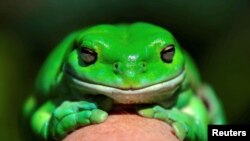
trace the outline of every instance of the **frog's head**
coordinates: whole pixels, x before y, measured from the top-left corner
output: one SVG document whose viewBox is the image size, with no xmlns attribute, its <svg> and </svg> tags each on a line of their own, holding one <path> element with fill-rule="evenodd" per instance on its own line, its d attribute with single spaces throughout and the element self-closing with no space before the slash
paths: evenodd
<svg viewBox="0 0 250 141">
<path fill-rule="evenodd" d="M 181 49 L 179 45 L 171 33 L 165 29 L 151 24 L 143 23 L 135 23 L 130 25 L 99 25 L 85 29 L 76 33 L 74 46 L 71 52 L 67 55 L 64 67 L 64 72 L 69 78 L 71 86 L 81 91 L 96 94 L 103 94 L 112 98 L 121 103 L 129 103 L 152 102 L 157 99 L 171 97 L 183 81 L 184 77 L 184 58 Z"/>
</svg>

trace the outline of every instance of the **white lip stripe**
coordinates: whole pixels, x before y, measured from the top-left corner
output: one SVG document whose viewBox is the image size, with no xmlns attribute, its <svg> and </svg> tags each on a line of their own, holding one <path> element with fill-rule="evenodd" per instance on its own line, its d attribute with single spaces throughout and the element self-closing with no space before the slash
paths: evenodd
<svg viewBox="0 0 250 141">
<path fill-rule="evenodd" d="M 84 89 L 92 92 L 95 93 L 103 94 L 109 96 L 116 94 L 114 95 L 138 95 L 142 94 L 145 95 L 149 94 L 154 94 L 160 92 L 171 90 L 174 88 L 184 80 L 185 75 L 185 71 L 181 71 L 183 72 L 174 78 L 168 81 L 157 84 L 140 89 L 134 90 L 124 90 L 106 86 L 102 85 L 95 84 L 84 82 L 74 78 L 72 78 L 72 80 L 80 89 Z"/>
</svg>

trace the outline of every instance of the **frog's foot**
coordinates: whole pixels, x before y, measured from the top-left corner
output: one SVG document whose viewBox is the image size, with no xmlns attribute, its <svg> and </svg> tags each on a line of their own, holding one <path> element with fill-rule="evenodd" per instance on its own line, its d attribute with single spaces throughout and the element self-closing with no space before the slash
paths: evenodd
<svg viewBox="0 0 250 141">
<path fill-rule="evenodd" d="M 159 106 L 153 106 L 151 107 L 138 107 L 137 109 L 137 113 L 138 111 L 139 115 L 150 118 L 155 118 L 164 121 L 172 126 L 174 134 L 181 140 L 183 140 L 186 138 L 188 138 L 192 140 L 194 138 L 194 134 L 192 129 L 194 124 L 194 119 L 190 116 L 182 112 L 176 108 L 170 109 L 165 109 Z"/>
<path fill-rule="evenodd" d="M 65 101 L 55 110 L 51 118 L 49 125 L 49 133 L 52 138 L 58 140 L 56 139 L 61 139 L 66 136 L 69 132 L 71 132 L 77 128 L 91 124 L 100 123 L 107 119 L 108 114 L 104 111 L 97 108 L 96 104 L 84 101 L 73 102 Z"/>
</svg>

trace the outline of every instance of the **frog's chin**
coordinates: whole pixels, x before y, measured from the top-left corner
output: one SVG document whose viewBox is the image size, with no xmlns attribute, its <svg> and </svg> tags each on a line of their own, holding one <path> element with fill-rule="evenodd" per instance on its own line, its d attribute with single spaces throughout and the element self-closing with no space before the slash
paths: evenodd
<svg viewBox="0 0 250 141">
<path fill-rule="evenodd" d="M 70 77 L 72 86 L 78 90 L 76 91 L 82 91 L 85 93 L 92 94 L 94 95 L 99 94 L 104 95 L 111 98 L 116 102 L 121 104 L 125 104 L 146 103 L 154 103 L 160 100 L 171 98 L 175 91 L 179 88 L 180 84 L 184 81 L 185 75 L 185 70 L 182 70 L 178 75 L 173 78 L 160 83 L 155 84 L 150 86 L 138 89 L 125 89 L 127 90 L 102 85 L 85 82 L 73 77 Z"/>
</svg>

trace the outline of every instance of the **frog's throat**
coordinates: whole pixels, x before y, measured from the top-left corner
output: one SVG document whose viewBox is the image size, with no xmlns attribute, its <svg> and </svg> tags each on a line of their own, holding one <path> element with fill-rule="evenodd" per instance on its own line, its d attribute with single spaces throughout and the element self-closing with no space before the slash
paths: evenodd
<svg viewBox="0 0 250 141">
<path fill-rule="evenodd" d="M 163 82 L 139 89 L 132 90 L 132 89 L 125 90 L 117 88 L 102 85 L 85 82 L 73 77 L 69 77 L 73 83 L 71 83 L 76 89 L 87 92 L 90 94 L 101 94 L 110 97 L 119 103 L 127 103 L 125 104 L 132 103 L 153 103 L 152 99 L 164 98 L 171 97 L 174 92 L 179 88 L 180 84 L 184 81 L 185 75 L 185 70 L 182 70 L 178 75 L 173 78 Z"/>
</svg>

